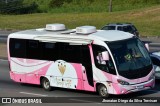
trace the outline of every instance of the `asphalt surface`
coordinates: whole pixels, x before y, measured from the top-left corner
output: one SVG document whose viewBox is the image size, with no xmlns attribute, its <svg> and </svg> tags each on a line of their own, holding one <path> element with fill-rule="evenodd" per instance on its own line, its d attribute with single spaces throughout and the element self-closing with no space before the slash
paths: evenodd
<svg viewBox="0 0 160 106">
<path fill-rule="evenodd" d="M 43 105 L 52 106 L 79 106 L 83 105 L 94 106 L 100 105 L 101 106 L 116 106 L 118 105 L 123 106 L 128 105 L 130 106 L 135 105 L 139 106 L 143 105 L 150 106 L 159 106 L 159 104 L 151 103 L 140 104 L 140 103 L 116 103 L 94 103 L 94 100 L 87 99 L 93 97 L 98 98 L 96 97 L 100 98 L 97 94 L 97 93 L 88 92 L 71 90 L 66 89 L 54 88 L 54 90 L 49 92 L 43 90 L 41 86 L 25 84 L 20 84 L 15 82 L 11 80 L 9 74 L 9 70 L 8 61 L 6 60 L 0 59 L 0 73 L 1 71 L 0 78 L 0 97 L 42 97 L 52 97 L 60 99 L 62 99 L 58 97 L 64 97 L 69 101 L 74 102 L 72 103 L 60 103 L 36 104 L 0 104 L 0 106 L 4 105 L 7 106 L 29 106 L 45 106 Z M 125 95 L 111 95 L 111 98 L 116 98 L 114 99 L 123 98 L 135 98 L 139 97 L 143 98 L 148 97 L 159 97 L 160 99 L 160 80 L 156 80 L 156 84 L 154 89 L 147 90 L 133 93 Z M 150 49 L 151 51 L 155 51 L 160 50 L 159 42 L 160 40 L 156 41 L 154 41 L 160 38 L 158 38 L 154 40 L 150 40 L 149 38 L 142 38 L 143 41 L 150 43 L 153 43 L 150 45 L 152 45 Z M 0 34 L 0 42 L 2 43 L 6 43 L 6 40 L 8 33 L 4 32 L 2 37 L 2 34 Z"/>
</svg>

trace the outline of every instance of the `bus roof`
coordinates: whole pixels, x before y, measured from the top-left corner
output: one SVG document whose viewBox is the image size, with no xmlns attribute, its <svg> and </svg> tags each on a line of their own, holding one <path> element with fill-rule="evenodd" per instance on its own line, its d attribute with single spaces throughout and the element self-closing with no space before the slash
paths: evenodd
<svg viewBox="0 0 160 106">
<path fill-rule="evenodd" d="M 83 34 L 77 34 L 75 33 L 75 29 L 62 31 L 48 31 L 44 29 L 46 28 L 42 28 L 40 29 L 36 29 L 28 30 L 17 32 L 10 34 L 8 38 L 15 38 L 26 39 L 39 40 L 43 40 L 47 41 L 47 40 L 56 42 L 57 39 L 64 39 L 62 40 L 67 39 L 68 41 L 71 40 L 78 40 L 79 38 L 79 42 L 81 40 L 87 40 L 87 42 L 88 42 L 95 40 L 99 40 L 111 42 L 114 41 L 122 40 L 132 38 L 134 35 L 131 34 L 126 32 L 120 31 L 110 30 L 106 31 L 108 30 L 97 30 L 97 32 L 90 34 L 85 35 Z"/>
</svg>

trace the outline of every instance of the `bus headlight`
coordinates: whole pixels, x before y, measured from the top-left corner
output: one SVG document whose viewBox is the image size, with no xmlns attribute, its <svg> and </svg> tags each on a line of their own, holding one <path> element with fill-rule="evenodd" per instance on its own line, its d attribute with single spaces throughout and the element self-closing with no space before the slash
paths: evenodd
<svg viewBox="0 0 160 106">
<path fill-rule="evenodd" d="M 117 82 L 122 85 L 129 85 L 129 83 L 125 81 L 118 79 L 117 78 Z"/>
</svg>

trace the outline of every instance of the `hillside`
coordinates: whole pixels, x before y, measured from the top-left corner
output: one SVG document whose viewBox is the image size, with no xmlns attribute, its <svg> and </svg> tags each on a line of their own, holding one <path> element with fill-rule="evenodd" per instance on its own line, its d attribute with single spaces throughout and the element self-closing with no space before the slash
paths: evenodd
<svg viewBox="0 0 160 106">
<path fill-rule="evenodd" d="M 126 11 L 131 10 L 144 8 L 153 6 L 160 5 L 160 0 L 0 0 L 0 14 L 21 14 L 40 13 L 78 13 L 103 12 L 108 12 L 109 10 L 109 2 L 112 1 L 112 8 L 113 12 L 122 11 Z"/>
<path fill-rule="evenodd" d="M 98 12 L 86 13 L 39 13 L 35 14 L 19 15 L 0 15 L 0 29 L 16 29 L 20 30 L 27 29 L 36 28 L 45 27 L 45 24 L 52 23 L 64 23 L 69 28 L 74 28 L 78 26 L 85 25 L 91 25 L 95 26 L 99 29 L 100 28 L 105 24 L 115 22 L 113 23 L 120 22 L 130 22 L 134 24 L 135 24 L 141 35 L 142 36 L 160 36 L 160 5 L 156 5 L 158 6 L 146 7 L 148 8 L 139 9 L 124 11 L 119 11 L 110 13 L 106 12 L 102 12 L 96 13 Z"/>
<path fill-rule="evenodd" d="M 73 12 L 75 13 L 80 12 L 108 12 L 109 5 L 109 1 L 111 0 L 24 0 L 25 5 L 26 4 L 30 4 L 34 2 L 38 4 L 39 8 L 39 10 L 43 12 L 57 13 L 61 13 L 68 12 L 66 13 Z M 134 9 L 148 7 L 160 4 L 160 0 L 112 0 L 112 5 L 114 13 L 115 11 L 119 11 L 130 10 Z"/>
</svg>

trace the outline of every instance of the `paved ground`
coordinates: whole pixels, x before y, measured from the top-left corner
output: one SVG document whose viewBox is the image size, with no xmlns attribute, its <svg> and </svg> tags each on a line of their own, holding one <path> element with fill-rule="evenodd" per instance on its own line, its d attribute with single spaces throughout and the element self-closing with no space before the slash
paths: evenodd
<svg viewBox="0 0 160 106">
<path fill-rule="evenodd" d="M 143 41 L 145 41 L 149 43 L 152 43 L 156 45 L 157 43 L 157 46 L 159 42 L 160 44 L 160 37 L 141 37 L 140 39 Z"/>
<path fill-rule="evenodd" d="M 0 30 L 0 35 L 3 36 L 1 35 L 6 36 L 7 36 L 11 33 L 19 31 L 17 30 L 9 30 L 11 31 L 7 30 L 9 31 L 4 30 Z"/>
</svg>

